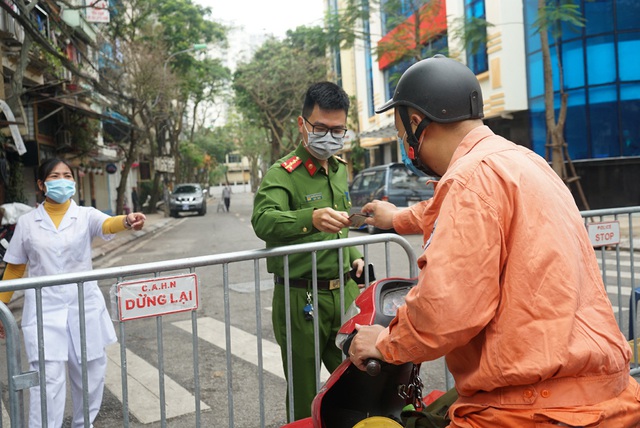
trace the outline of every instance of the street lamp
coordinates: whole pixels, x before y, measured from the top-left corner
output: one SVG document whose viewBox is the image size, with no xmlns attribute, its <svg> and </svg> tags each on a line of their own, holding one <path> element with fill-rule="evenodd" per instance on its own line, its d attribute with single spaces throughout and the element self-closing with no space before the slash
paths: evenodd
<svg viewBox="0 0 640 428">
<path fill-rule="evenodd" d="M 207 44 L 201 43 L 203 44 L 193 44 L 192 47 L 182 50 L 173 53 L 169 55 L 167 59 L 165 60 L 163 68 L 163 75 L 166 76 L 166 69 L 169 62 L 172 58 L 179 54 L 192 51 L 203 50 L 207 48 Z"/>
</svg>

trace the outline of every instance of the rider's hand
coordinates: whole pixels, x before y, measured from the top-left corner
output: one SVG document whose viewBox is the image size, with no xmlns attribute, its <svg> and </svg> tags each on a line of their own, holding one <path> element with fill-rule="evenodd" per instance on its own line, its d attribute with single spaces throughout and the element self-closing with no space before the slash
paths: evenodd
<svg viewBox="0 0 640 428">
<path fill-rule="evenodd" d="M 356 324 L 356 329 L 358 332 L 354 337 L 349 348 L 350 360 L 355 365 L 362 371 L 366 371 L 366 364 L 369 359 L 373 358 L 381 361 L 385 361 L 379 350 L 376 347 L 376 343 L 378 336 L 385 328 L 379 325 L 363 326 Z"/>
<path fill-rule="evenodd" d="M 389 202 L 377 200 L 370 202 L 363 206 L 362 211 L 363 213 L 372 214 L 372 216 L 367 218 L 365 221 L 368 225 L 374 226 L 380 229 L 389 229 L 393 228 L 393 217 L 396 212 L 400 211 L 395 205 Z"/>
<path fill-rule="evenodd" d="M 340 230 L 349 226 L 350 222 L 347 212 L 337 211 L 331 208 L 321 208 L 313 211 L 312 218 L 313 225 L 318 231 L 329 233 L 338 233 Z"/>
</svg>

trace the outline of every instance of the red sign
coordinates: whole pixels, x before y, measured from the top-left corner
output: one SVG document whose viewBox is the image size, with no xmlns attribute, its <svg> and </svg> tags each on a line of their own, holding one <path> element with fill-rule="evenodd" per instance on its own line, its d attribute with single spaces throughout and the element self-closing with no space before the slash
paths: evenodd
<svg viewBox="0 0 640 428">
<path fill-rule="evenodd" d="M 123 282 L 116 284 L 116 291 L 118 315 L 118 320 L 123 321 L 170 314 L 195 310 L 198 308 L 198 283 L 196 274 L 187 274 L 176 276 Z"/>
</svg>

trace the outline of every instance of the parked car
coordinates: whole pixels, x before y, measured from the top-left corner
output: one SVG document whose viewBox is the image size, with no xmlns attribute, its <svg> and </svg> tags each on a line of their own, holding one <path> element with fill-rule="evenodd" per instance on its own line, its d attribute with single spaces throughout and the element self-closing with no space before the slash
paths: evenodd
<svg viewBox="0 0 640 428">
<path fill-rule="evenodd" d="M 376 166 L 365 169 L 356 175 L 350 187 L 350 196 L 352 204 L 351 214 L 360 212 L 365 204 L 375 199 L 387 201 L 399 207 L 407 207 L 432 197 L 434 192 L 433 186 L 426 183 L 433 177 L 418 177 L 410 171 L 401 163 L 392 163 L 384 165 Z M 372 226 L 366 226 L 370 234 L 380 231 Z"/>
<path fill-rule="evenodd" d="M 173 217 L 177 217 L 179 212 L 187 212 L 196 211 L 201 216 L 205 215 L 207 210 L 206 199 L 206 193 L 199 184 L 189 183 L 177 185 L 174 190 L 169 199 L 170 215 Z"/>
</svg>

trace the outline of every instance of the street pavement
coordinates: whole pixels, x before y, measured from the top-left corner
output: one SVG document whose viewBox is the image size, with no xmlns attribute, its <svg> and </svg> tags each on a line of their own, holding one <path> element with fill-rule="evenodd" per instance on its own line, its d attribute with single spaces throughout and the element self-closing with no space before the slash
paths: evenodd
<svg viewBox="0 0 640 428">
<path fill-rule="evenodd" d="M 181 220 L 165 216 L 163 212 L 148 214 L 145 226 L 142 231 L 127 231 L 119 233 L 111 241 L 93 240 L 92 257 L 96 261 L 119 249 L 130 247 L 132 242 L 144 237 L 151 238 L 162 229 L 179 225 Z M 150 381 L 144 376 L 145 381 L 140 381 L 141 389 L 130 394 L 130 410 L 140 421 L 144 420 L 141 413 L 134 412 L 139 400 L 145 403 L 147 408 L 149 402 L 153 401 L 155 396 L 151 393 L 151 398 L 143 393 L 157 383 L 157 369 L 151 364 L 145 362 L 143 358 L 134 354 L 128 354 L 129 362 L 137 375 L 151 373 Z M 215 347 L 223 347 L 225 327 L 222 321 L 210 316 L 204 316 L 198 321 L 201 326 L 199 338 Z M 192 413 L 193 395 L 188 389 L 180 386 L 179 379 L 166 379 L 172 386 L 172 393 L 167 398 L 175 408 L 184 413 Z M 109 378 L 107 387 L 113 396 L 112 400 L 119 404 L 118 392 L 120 388 L 119 369 L 117 364 L 120 360 L 117 347 L 112 347 L 109 361 L 116 365 L 108 370 L 116 379 Z M 243 193 L 234 193 L 232 204 L 232 213 L 240 211 L 243 218 L 250 214 L 253 195 L 248 192 Z M 232 331 L 234 336 L 233 343 L 244 343 L 255 344 L 255 336 L 249 332 L 235 327 Z M 628 304 L 631 287 L 625 283 L 622 297 L 623 307 L 613 306 L 616 314 L 628 312 Z M 282 381 L 281 364 L 274 359 L 270 364 L 262 368 Z M 601 259 L 601 265 L 609 266 L 606 275 L 614 273 L 616 261 L 611 251 L 606 251 L 606 261 Z M 277 345 L 263 338 L 263 346 L 269 354 L 278 355 Z M 633 229 L 636 243 L 640 235 L 640 216 L 633 216 Z M 441 365 L 434 365 L 429 374 L 425 373 L 424 379 L 434 379 L 442 369 Z M 208 209 L 210 214 L 214 213 L 219 202 L 219 198 L 211 197 L 208 202 Z M 178 321 L 170 324 L 188 333 L 190 321 Z M 621 221 L 621 239 L 628 239 L 628 226 L 624 217 Z M 159 412 L 154 409 L 147 413 L 151 415 L 146 423 L 156 424 Z M 233 354 L 240 359 L 247 355 L 252 355 L 250 350 L 239 351 L 235 348 Z M 612 295 L 618 294 L 615 286 L 607 286 L 607 291 Z M 623 272 L 624 280 L 628 280 L 629 272 Z M 136 382 L 131 382 L 130 388 L 134 388 Z M 203 402 L 203 411 L 209 407 Z M 629 263 L 625 262 L 625 269 L 629 269 Z M 636 250 L 640 249 L 640 245 L 634 244 Z M 257 364 L 252 360 L 247 360 L 248 363 Z M 635 266 L 640 266 L 640 262 L 636 261 Z M 3 414 L 4 423 L 7 415 Z M 187 407 L 184 403 L 192 403 Z M 611 284 L 615 283 L 611 277 Z M 109 406 L 105 405 L 105 412 Z M 416 237 L 418 241 L 422 238 Z"/>
</svg>

